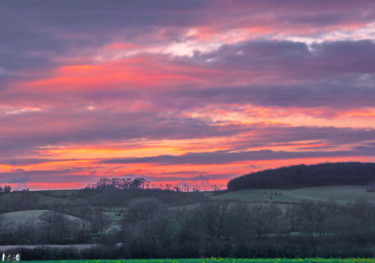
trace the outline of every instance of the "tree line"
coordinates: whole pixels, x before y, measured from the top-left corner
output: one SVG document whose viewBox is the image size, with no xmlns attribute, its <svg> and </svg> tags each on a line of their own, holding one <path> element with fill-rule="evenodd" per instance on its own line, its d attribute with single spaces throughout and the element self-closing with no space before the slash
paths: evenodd
<svg viewBox="0 0 375 263">
<path fill-rule="evenodd" d="M 371 249 L 365 250 L 375 245 L 375 209 L 373 205 L 364 201 L 359 201 L 352 204 L 344 205 L 328 202 L 303 201 L 295 205 L 290 205 L 282 209 L 274 203 L 266 204 L 253 204 L 210 201 L 193 207 L 182 209 L 159 209 L 152 205 L 140 204 L 133 207 L 123 218 L 122 231 L 111 242 L 123 242 L 122 252 L 125 257 L 134 258 L 199 257 L 267 257 L 345 256 L 351 253 L 351 256 L 373 255 Z"/>
<path fill-rule="evenodd" d="M 98 180 L 96 184 L 90 184 L 86 186 L 86 189 L 96 189 L 98 190 L 109 189 L 107 190 L 116 189 L 124 190 L 129 189 L 144 189 L 149 187 L 149 183 L 145 178 L 141 177 L 133 178 L 135 179 L 129 178 L 111 178 L 103 177 Z"/>
<path fill-rule="evenodd" d="M 187 184 L 182 184 L 174 185 L 167 183 L 165 185 L 161 184 L 157 186 L 155 184 L 151 184 L 148 180 L 142 177 L 130 178 L 131 177 L 125 178 L 113 178 L 101 177 L 96 183 L 87 185 L 85 189 L 108 190 L 117 189 L 121 190 L 138 189 L 143 189 L 164 190 L 182 192 L 182 191 L 189 192 L 191 187 Z M 196 188 L 192 188 L 191 191 L 200 191 Z"/>
<path fill-rule="evenodd" d="M 238 202 L 207 201 L 183 207 L 171 207 L 154 200 L 134 203 L 123 212 L 117 228 L 113 229 L 113 221 L 104 213 L 92 211 L 81 214 L 81 219 L 73 218 L 56 211 L 44 212 L 37 222 L 30 222 L 17 226 L 1 226 L 0 244 L 42 244 L 101 243 L 106 254 L 101 256 L 100 251 L 91 250 L 83 251 L 64 249 L 64 252 L 46 248 L 35 254 L 25 251 L 28 259 L 46 259 L 50 256 L 59 254 L 59 258 L 93 258 L 97 257 L 110 258 L 172 258 L 205 257 L 350 257 L 363 256 L 372 257 L 375 243 L 375 209 L 373 205 L 362 200 L 345 205 L 329 202 L 304 201 L 293 205 L 279 206 L 273 203 L 253 204 Z"/>
</svg>

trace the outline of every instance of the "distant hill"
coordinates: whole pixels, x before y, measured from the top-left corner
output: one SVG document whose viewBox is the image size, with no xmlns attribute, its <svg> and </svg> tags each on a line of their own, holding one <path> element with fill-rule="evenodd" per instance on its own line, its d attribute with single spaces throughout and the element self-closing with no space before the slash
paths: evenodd
<svg viewBox="0 0 375 263">
<path fill-rule="evenodd" d="M 326 163 L 314 165 L 300 165 L 267 170 L 252 173 L 233 179 L 228 182 L 228 190 L 253 189 L 293 189 L 305 187 L 325 186 L 344 185 L 366 185 L 370 188 L 372 188 L 375 182 L 375 163 L 347 162 L 349 163 Z"/>
</svg>

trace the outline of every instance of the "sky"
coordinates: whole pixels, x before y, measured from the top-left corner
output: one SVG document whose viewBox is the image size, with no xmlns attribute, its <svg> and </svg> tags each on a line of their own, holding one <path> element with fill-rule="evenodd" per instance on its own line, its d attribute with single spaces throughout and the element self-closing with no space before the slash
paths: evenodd
<svg viewBox="0 0 375 263">
<path fill-rule="evenodd" d="M 38 0 L 2 0 L 0 4 L 0 185 L 10 184 L 14 189 L 69 189 L 85 187 L 101 178 L 145 177 L 154 188 L 172 184 L 202 189 L 225 188 L 228 180 L 251 172 L 283 166 L 329 162 L 375 162 L 375 3 L 371 0 L 287 0 L 219 1 L 203 0 L 142 0 L 132 1 L 110 0 L 68 0 L 60 1 Z"/>
</svg>

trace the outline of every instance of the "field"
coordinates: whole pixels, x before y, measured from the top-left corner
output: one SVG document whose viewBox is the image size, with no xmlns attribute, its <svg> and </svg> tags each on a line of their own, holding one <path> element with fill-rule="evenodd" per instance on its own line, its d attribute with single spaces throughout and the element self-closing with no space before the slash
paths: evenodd
<svg viewBox="0 0 375 263">
<path fill-rule="evenodd" d="M 49 211 L 51 210 L 22 210 L 24 211 L 11 212 L 0 214 L 0 223 L 5 224 L 13 223 L 16 224 L 22 224 L 27 222 L 31 220 L 37 220 L 38 222 L 38 217 L 44 213 Z M 81 219 L 73 216 L 67 215 L 68 218 L 72 220 L 83 220 Z"/>
<path fill-rule="evenodd" d="M 43 213 L 49 211 L 47 210 L 25 210 L 23 211 L 11 212 L 0 214 L 0 222 L 5 224 L 10 223 L 14 223 L 18 224 L 27 222 L 27 221 L 32 219 L 36 219 Z"/>
<path fill-rule="evenodd" d="M 371 263 L 375 262 L 375 258 L 354 258 L 336 259 L 314 258 L 305 258 L 285 259 L 281 258 L 269 259 L 248 259 L 216 258 L 203 259 L 159 259 L 137 260 L 74 260 L 48 261 L 27 261 L 33 263 Z"/>
<path fill-rule="evenodd" d="M 327 186 L 325 187 L 318 187 L 302 188 L 290 190 L 270 189 L 265 189 L 243 190 L 235 191 L 213 196 L 210 198 L 218 200 L 239 200 L 247 202 L 268 202 L 272 201 L 281 202 L 296 203 L 307 199 L 317 201 L 335 201 L 342 204 L 350 202 L 354 202 L 359 199 L 364 199 L 370 202 L 375 202 L 375 192 L 366 192 L 366 188 L 362 186 Z"/>
</svg>

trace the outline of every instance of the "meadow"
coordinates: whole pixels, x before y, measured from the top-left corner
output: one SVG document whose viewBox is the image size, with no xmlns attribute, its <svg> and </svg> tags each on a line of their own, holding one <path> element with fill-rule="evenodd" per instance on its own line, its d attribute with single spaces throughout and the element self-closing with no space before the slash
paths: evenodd
<svg viewBox="0 0 375 263">
<path fill-rule="evenodd" d="M 368 192 L 365 186 L 359 186 L 352 185 L 348 186 L 331 186 L 309 187 L 289 190 L 277 189 L 252 189 L 233 191 L 217 195 L 210 196 L 212 199 L 221 200 L 235 200 L 247 202 L 252 202 L 256 203 L 273 201 L 274 202 L 298 203 L 304 200 L 323 201 L 334 201 L 338 203 L 343 204 L 356 201 L 356 200 L 361 199 L 371 202 L 375 202 L 375 192 Z"/>
<path fill-rule="evenodd" d="M 27 261 L 33 263 L 371 263 L 375 262 L 375 258 L 346 258 L 342 259 L 336 258 L 296 258 L 292 259 L 278 258 L 262 259 L 264 258 L 250 259 L 221 258 L 202 258 L 198 259 L 139 259 L 135 260 L 131 259 L 127 260 L 71 260 L 49 261 Z"/>
</svg>

